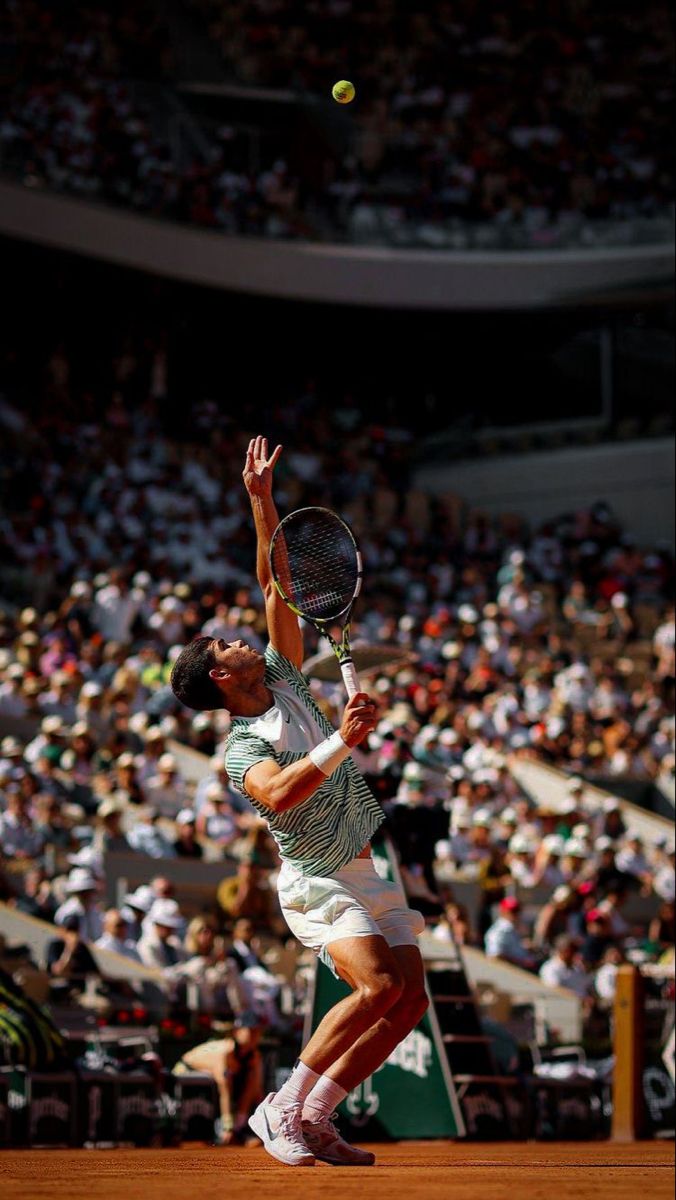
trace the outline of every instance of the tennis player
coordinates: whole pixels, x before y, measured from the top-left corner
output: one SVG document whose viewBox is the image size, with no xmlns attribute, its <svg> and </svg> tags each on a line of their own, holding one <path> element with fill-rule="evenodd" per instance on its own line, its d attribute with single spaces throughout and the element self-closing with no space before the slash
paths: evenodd
<svg viewBox="0 0 676 1200">
<path fill-rule="evenodd" d="M 270 540 L 279 520 L 272 496 L 272 478 L 282 447 L 269 456 L 266 438 L 257 437 L 249 444 L 243 477 L 251 502 L 257 537 L 257 574 L 264 596 L 270 642 L 264 656 L 242 642 L 197 638 L 184 649 L 174 665 L 170 683 L 180 701 L 196 709 L 227 708 L 233 720 L 224 759 L 231 779 L 266 820 L 279 848 L 282 862 L 278 886 L 281 909 L 293 934 L 350 986 L 352 992 L 325 1016 L 303 1051 L 290 1078 L 258 1106 L 249 1123 L 273 1158 L 292 1166 L 312 1166 L 317 1159 L 336 1165 L 372 1165 L 375 1156 L 345 1142 L 334 1125 L 335 1108 L 351 1090 L 377 1070 L 400 1042 L 417 1025 L 427 1007 L 423 965 L 415 936 L 425 927 L 422 915 L 407 908 L 397 885 L 381 880 L 374 867 L 369 842 L 384 817 L 349 754 L 363 740 L 376 724 L 375 704 L 361 692 L 346 704 L 339 731 L 334 731 L 313 699 L 301 670 L 303 647 L 298 621 L 276 592 L 269 565 Z"/>
</svg>

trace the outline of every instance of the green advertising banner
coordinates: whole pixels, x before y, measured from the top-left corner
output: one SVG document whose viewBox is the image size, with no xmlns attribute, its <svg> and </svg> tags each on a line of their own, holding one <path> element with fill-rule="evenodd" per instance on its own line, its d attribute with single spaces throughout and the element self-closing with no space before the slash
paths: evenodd
<svg viewBox="0 0 676 1200">
<path fill-rule="evenodd" d="M 464 1126 L 432 1007 L 418 1026 L 399 1045 L 381 1068 L 350 1093 L 339 1109 L 345 1125 L 360 1140 L 442 1138 L 464 1136 Z M 312 1012 L 312 1031 L 335 1004 L 349 994 L 349 986 L 334 977 L 324 964 L 318 962 Z"/>
<path fill-rule="evenodd" d="M 441 1138 L 464 1137 L 465 1129 L 458 1098 L 453 1084 L 433 1002 L 420 1023 L 398 1046 L 381 1068 L 350 1093 L 338 1110 L 346 1123 L 361 1140 Z M 349 993 L 349 987 L 319 961 L 316 970 L 311 1019 L 306 1025 L 305 1042 L 328 1011 Z M 373 841 L 373 856 L 378 874 L 399 886 L 403 901 L 407 903 L 394 850 L 388 839 L 380 837 Z"/>
</svg>

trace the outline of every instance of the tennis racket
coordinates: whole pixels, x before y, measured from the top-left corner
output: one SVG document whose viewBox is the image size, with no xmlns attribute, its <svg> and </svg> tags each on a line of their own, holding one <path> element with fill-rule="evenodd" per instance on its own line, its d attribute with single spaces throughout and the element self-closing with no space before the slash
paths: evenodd
<svg viewBox="0 0 676 1200">
<path fill-rule="evenodd" d="M 270 564 L 275 585 L 281 597 L 293 612 L 312 625 L 328 640 L 337 658 L 348 695 L 352 698 L 360 689 L 359 679 L 353 663 L 350 646 L 350 624 L 353 607 L 361 589 L 362 579 L 362 560 L 351 530 L 336 514 L 325 508 L 309 507 L 295 511 L 283 519 L 273 534 L 270 547 Z M 328 626 L 342 623 L 342 638 L 338 643 L 330 632 Z"/>
</svg>

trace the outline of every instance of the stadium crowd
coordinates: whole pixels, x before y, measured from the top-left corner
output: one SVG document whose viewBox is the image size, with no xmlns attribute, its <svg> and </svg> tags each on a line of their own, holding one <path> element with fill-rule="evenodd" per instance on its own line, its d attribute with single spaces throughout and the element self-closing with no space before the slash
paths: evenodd
<svg viewBox="0 0 676 1200">
<path fill-rule="evenodd" d="M 319 171 L 290 140 L 253 172 L 234 129 L 223 125 L 211 138 L 210 151 L 179 165 L 154 130 L 152 114 L 136 102 L 126 80 L 172 77 L 167 31 L 158 15 L 125 3 L 113 14 L 94 5 L 65 14 L 22 0 L 4 14 L 4 40 L 13 69 L 0 134 L 3 164 L 30 185 L 51 187 L 230 232 L 285 237 L 406 237 L 406 230 L 425 229 L 430 246 L 452 235 L 463 245 L 463 228 L 489 230 L 485 237 L 534 247 L 568 243 L 598 224 L 664 216 L 672 203 L 669 101 L 673 94 L 673 41 L 667 8 L 657 1 L 640 9 L 619 0 L 608 6 L 579 3 L 551 6 L 509 2 L 490 12 L 469 0 L 428 11 L 421 5 L 345 1 L 299 5 L 290 0 L 222 4 L 222 0 L 193 0 L 192 6 L 229 68 L 245 81 L 328 97 L 333 80 L 352 74 L 358 89 L 351 149 L 342 159 L 327 148 Z"/>
<path fill-rule="evenodd" d="M 161 345 L 146 342 L 140 351 L 126 345 L 111 364 L 112 400 L 101 414 L 74 406 L 68 346 L 55 350 L 47 366 L 44 395 L 29 411 L 2 404 L 0 547 L 0 888 L 10 904 L 59 927 L 46 953 L 53 997 L 113 1009 L 126 999 L 91 954 L 109 948 L 158 972 L 154 991 L 141 984 L 144 1001 L 162 1012 L 182 1005 L 289 1033 L 305 1003 L 304 959 L 288 941 L 275 903 L 275 846 L 244 797 L 231 788 L 222 761 L 228 713 L 192 713 L 178 705 L 167 683 L 172 663 L 186 641 L 199 632 L 263 645 L 265 630 L 255 582 L 253 533 L 240 477 L 251 412 L 245 399 L 236 419 L 210 402 L 194 407 L 192 440 L 173 440 L 161 416 L 167 369 Z M 308 502 L 336 508 L 351 519 L 363 549 L 366 583 L 354 631 L 356 643 L 396 648 L 396 662 L 379 666 L 369 683 L 381 710 L 377 731 L 357 758 L 386 812 L 409 894 L 437 936 L 474 944 L 580 992 L 589 1006 L 608 1004 L 615 968 L 627 953 L 653 961 L 673 956 L 674 844 L 644 844 L 625 826 L 617 801 L 600 805 L 577 776 L 652 780 L 673 775 L 674 612 L 670 600 L 674 562 L 665 547 L 640 548 L 602 503 L 530 530 L 515 516 L 494 521 L 450 496 L 431 498 L 411 486 L 411 434 L 379 428 L 348 397 L 337 407 L 299 389 L 297 401 L 271 410 L 268 433 L 288 445 L 279 467 L 278 503 L 283 512 Z M 526 797 L 510 772 L 509 758 L 536 758 L 571 775 L 568 804 L 554 812 Z M 206 913 L 181 897 L 162 870 L 175 858 L 223 863 L 223 881 Z M 148 883 L 106 908 L 105 855 L 118 852 L 145 856 Z M 210 757 L 208 770 L 197 786 L 181 773 L 181 743 Z M 652 920 L 637 924 L 622 913 L 636 895 L 654 899 Z M 334 717 L 342 700 L 339 685 L 314 681 L 318 700 Z M 458 903 L 453 890 L 460 880 L 477 885 L 482 899 L 474 912 Z M 322 648 L 308 629 L 307 654 Z"/>
</svg>

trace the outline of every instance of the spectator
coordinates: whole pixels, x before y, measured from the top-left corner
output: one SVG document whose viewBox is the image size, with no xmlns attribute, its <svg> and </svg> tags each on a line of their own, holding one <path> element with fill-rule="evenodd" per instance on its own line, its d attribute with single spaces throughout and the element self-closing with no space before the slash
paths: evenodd
<svg viewBox="0 0 676 1200">
<path fill-rule="evenodd" d="M 35 827 L 29 814 L 26 799 L 15 783 L 6 789 L 7 809 L 0 817 L 0 839 L 5 857 L 16 859 L 35 859 L 39 857 L 44 843 L 42 835 Z"/>
<path fill-rule="evenodd" d="M 63 926 L 73 918 L 77 923 L 78 936 L 85 942 L 96 942 L 103 932 L 102 912 L 98 899 L 98 883 L 93 874 L 85 868 L 73 868 L 66 884 L 66 891 L 69 897 L 56 911 L 54 919 L 56 925 Z"/>
<path fill-rule="evenodd" d="M 589 995 L 591 981 L 579 958 L 579 943 L 569 935 L 563 934 L 556 938 L 554 945 L 554 955 L 544 962 L 539 971 L 540 979 L 549 986 L 565 988 L 572 991 L 583 1000 Z"/>
<path fill-rule="evenodd" d="M 246 1008 L 247 990 L 242 981 L 239 970 L 232 956 L 226 957 L 222 947 L 217 941 L 215 923 L 208 918 L 196 917 L 189 924 L 185 940 L 185 951 L 188 959 L 176 968 L 175 976 L 191 983 L 197 990 L 197 1008 L 199 1012 L 237 1015 Z"/>
<path fill-rule="evenodd" d="M 98 948 L 112 951 L 122 956 L 139 962 L 140 958 L 135 941 L 127 937 L 127 924 L 121 911 L 116 909 L 108 909 L 103 916 L 103 933 L 94 944 Z"/>
<path fill-rule="evenodd" d="M 243 1011 L 235 1018 L 232 1034 L 227 1038 L 206 1042 L 187 1051 L 174 1069 L 178 1075 L 188 1071 L 202 1072 L 213 1077 L 219 1090 L 220 1110 L 219 1140 L 222 1145 L 249 1144 L 247 1120 L 263 1096 L 263 1061 L 259 1046 L 262 1029 L 258 1018 L 252 1011 Z"/>
<path fill-rule="evenodd" d="M 173 844 L 176 855 L 181 858 L 203 859 L 203 848 L 196 839 L 195 832 L 195 815 L 192 809 L 183 809 L 178 814 L 176 820 L 176 827 L 177 837 Z"/>
<path fill-rule="evenodd" d="M 486 953 L 489 957 L 498 958 L 527 970 L 535 970 L 536 960 L 526 945 L 518 930 L 521 914 L 521 905 L 514 897 L 506 897 L 499 904 L 499 916 L 486 932 L 484 941 Z"/>
<path fill-rule="evenodd" d="M 168 899 L 157 899 L 154 903 L 147 916 L 148 932 L 144 932 L 137 945 L 138 954 L 145 965 L 166 972 L 185 960 L 185 954 L 182 943 L 176 934 L 183 926 L 183 920 L 176 901 Z"/>
<path fill-rule="evenodd" d="M 158 826 L 159 813 L 151 808 L 145 808 L 138 811 L 135 825 L 129 832 L 127 840 L 131 849 L 157 859 L 176 857 L 176 853 L 173 843 Z"/>
</svg>

